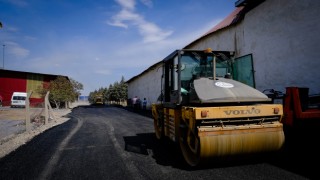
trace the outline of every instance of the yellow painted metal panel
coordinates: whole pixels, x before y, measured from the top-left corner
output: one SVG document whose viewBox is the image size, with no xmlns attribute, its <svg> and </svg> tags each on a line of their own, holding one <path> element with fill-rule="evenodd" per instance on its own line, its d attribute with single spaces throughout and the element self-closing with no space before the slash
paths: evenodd
<svg viewBox="0 0 320 180">
<path fill-rule="evenodd" d="M 273 116 L 277 115 L 282 116 L 283 114 L 283 106 L 279 104 L 267 104 L 263 105 L 243 106 L 234 106 L 214 107 L 203 107 L 195 108 L 195 115 L 196 119 L 217 119 L 232 118 L 236 118 L 257 117 Z M 207 117 L 201 117 L 201 111 L 207 111 Z M 274 113 L 276 107 L 277 108 L 279 109 L 279 113 L 277 114 Z"/>
<path fill-rule="evenodd" d="M 27 92 L 33 91 L 32 96 L 34 98 L 41 98 L 40 94 L 38 94 L 36 90 L 39 88 L 37 87 L 42 87 L 43 79 L 44 78 L 43 75 L 37 74 L 28 74 L 27 77 Z"/>
</svg>

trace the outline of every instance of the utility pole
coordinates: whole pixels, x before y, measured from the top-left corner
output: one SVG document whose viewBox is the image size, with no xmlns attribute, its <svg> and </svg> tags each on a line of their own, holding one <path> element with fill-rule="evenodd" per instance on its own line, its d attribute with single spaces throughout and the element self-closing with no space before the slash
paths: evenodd
<svg viewBox="0 0 320 180">
<path fill-rule="evenodd" d="M 3 43 L 3 70 L 4 68 L 4 57 L 5 49 L 5 45 Z"/>
<path fill-rule="evenodd" d="M 3 70 L 4 68 L 4 56 L 5 44 L 3 44 Z M 3 26 L 1 22 L 0 21 L 0 30 Z"/>
</svg>

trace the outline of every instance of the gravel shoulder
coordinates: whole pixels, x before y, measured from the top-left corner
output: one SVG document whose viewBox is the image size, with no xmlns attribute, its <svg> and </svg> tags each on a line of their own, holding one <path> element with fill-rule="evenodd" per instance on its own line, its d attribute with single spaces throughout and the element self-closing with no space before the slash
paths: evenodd
<svg viewBox="0 0 320 180">
<path fill-rule="evenodd" d="M 17 109 L 11 110 L 4 108 L 0 108 L 0 159 L 21 146 L 21 145 L 25 144 L 29 141 L 36 136 L 53 127 L 61 124 L 71 119 L 66 116 L 71 113 L 72 109 L 80 105 L 88 105 L 88 103 L 81 103 L 73 103 L 70 109 L 65 109 L 53 110 L 51 114 L 55 117 L 46 124 L 42 124 L 38 125 L 33 123 L 30 131 L 25 130 L 25 109 Z"/>
</svg>

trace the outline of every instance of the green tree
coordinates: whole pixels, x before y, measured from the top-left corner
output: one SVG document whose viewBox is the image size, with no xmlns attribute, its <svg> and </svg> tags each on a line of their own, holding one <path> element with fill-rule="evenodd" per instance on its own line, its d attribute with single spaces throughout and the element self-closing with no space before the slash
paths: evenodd
<svg viewBox="0 0 320 180">
<path fill-rule="evenodd" d="M 89 95 L 88 100 L 90 104 L 93 104 L 94 102 L 95 92 L 90 92 Z"/>
<path fill-rule="evenodd" d="M 124 77 L 122 76 L 120 83 L 119 93 L 120 95 L 120 101 L 126 101 L 128 97 L 127 93 L 128 87 L 127 83 L 125 81 Z"/>
<path fill-rule="evenodd" d="M 113 86 L 111 83 L 107 89 L 106 87 L 105 98 L 107 101 L 111 101 L 111 94 L 113 87 Z"/>
<path fill-rule="evenodd" d="M 78 99 L 81 94 L 80 91 L 83 90 L 83 84 L 79 82 L 78 82 L 75 80 L 71 78 L 70 77 L 70 82 L 71 82 L 73 89 L 73 93 L 74 91 L 76 98 L 75 96 L 75 100 Z"/>
<path fill-rule="evenodd" d="M 114 83 L 111 89 L 109 89 L 110 91 L 110 100 L 113 101 L 118 102 L 120 97 L 119 94 L 119 84 L 118 82 L 114 82 Z"/>
<path fill-rule="evenodd" d="M 72 90 L 74 90 L 72 84 L 67 78 L 60 76 L 54 80 L 50 82 L 50 91 L 49 100 L 55 103 L 56 107 L 60 109 L 60 105 L 63 101 L 65 103 L 74 101 L 76 97 L 76 93 Z"/>
<path fill-rule="evenodd" d="M 89 102 L 92 103 L 93 101 L 94 95 L 99 92 L 99 93 L 103 92 L 102 93 L 105 99 L 106 100 L 110 102 L 114 102 L 118 104 L 122 103 L 120 102 L 125 102 L 127 99 L 127 87 L 128 87 L 123 76 L 122 77 L 120 82 L 117 81 L 112 84 L 111 85 L 110 83 L 108 88 L 101 88 L 92 92 L 90 92 L 89 97 Z"/>
<path fill-rule="evenodd" d="M 68 102 L 73 102 L 79 98 L 80 92 L 83 88 L 82 84 L 72 79 L 66 79 L 68 78 L 62 76 L 58 76 L 55 80 L 53 80 L 48 83 L 43 83 L 42 86 L 38 87 L 36 91 L 43 97 L 45 97 L 45 96 L 48 91 L 50 92 L 49 97 L 49 101 L 54 104 L 56 108 L 60 108 L 61 104 L 65 103 L 65 106 L 67 106 Z"/>
</svg>

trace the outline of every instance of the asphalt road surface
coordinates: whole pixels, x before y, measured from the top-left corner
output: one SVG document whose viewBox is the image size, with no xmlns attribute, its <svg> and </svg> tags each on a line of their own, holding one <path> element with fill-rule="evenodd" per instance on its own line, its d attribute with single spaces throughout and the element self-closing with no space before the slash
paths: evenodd
<svg viewBox="0 0 320 180">
<path fill-rule="evenodd" d="M 166 179 L 170 180 L 207 179 L 241 179 L 245 180 L 252 179 L 291 179 L 319 179 L 318 166 L 310 154 L 305 151 L 301 153 L 301 149 L 293 151 L 286 151 L 272 155 L 255 157 L 239 161 L 233 161 L 221 164 L 215 164 L 194 168 L 189 167 L 184 163 L 179 151 L 174 144 L 167 141 L 161 142 L 156 140 L 153 128 L 153 120 L 146 114 L 133 112 L 123 108 L 104 106 L 99 107 L 91 106 L 81 106 L 76 108 L 69 114 L 70 120 L 65 123 L 48 130 L 0 160 L 0 179 L 37 179 L 41 180 L 46 179 L 105 179 Z"/>
</svg>

